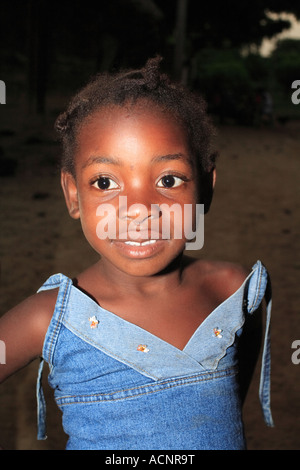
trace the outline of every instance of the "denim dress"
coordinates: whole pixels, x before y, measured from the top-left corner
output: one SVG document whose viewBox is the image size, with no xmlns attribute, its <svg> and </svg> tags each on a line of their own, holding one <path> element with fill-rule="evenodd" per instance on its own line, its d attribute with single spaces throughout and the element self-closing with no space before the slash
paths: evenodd
<svg viewBox="0 0 300 470">
<path fill-rule="evenodd" d="M 246 449 L 242 418 L 242 409 L 237 376 L 237 346 L 245 321 L 258 307 L 265 295 L 267 302 L 267 313 L 263 351 L 259 394 L 265 420 L 268 425 L 273 425 L 270 407 L 270 346 L 269 331 L 271 304 L 268 272 L 259 260 L 241 287 L 213 311 L 199 326 L 182 351 L 141 328 L 102 308 L 90 297 L 73 285 L 72 280 L 61 274 L 52 275 L 39 290 L 59 288 L 55 310 L 45 338 L 37 385 L 38 411 L 38 439 L 45 439 L 45 402 L 41 384 L 43 361 L 47 362 L 50 368 L 49 383 L 54 390 L 55 400 L 63 415 L 63 428 L 68 436 L 67 449 L 154 450 Z"/>
</svg>

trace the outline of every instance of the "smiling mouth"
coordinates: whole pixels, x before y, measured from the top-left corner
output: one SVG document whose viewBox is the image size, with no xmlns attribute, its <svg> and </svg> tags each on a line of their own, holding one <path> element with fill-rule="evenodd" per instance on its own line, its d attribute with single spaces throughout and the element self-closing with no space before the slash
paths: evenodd
<svg viewBox="0 0 300 470">
<path fill-rule="evenodd" d="M 125 256 L 134 259 L 140 259 L 149 258 L 156 255 L 163 250 L 166 242 L 166 240 L 160 239 L 144 239 L 146 238 L 138 240 L 114 240 L 113 243 L 117 248 L 123 252 Z"/>
</svg>

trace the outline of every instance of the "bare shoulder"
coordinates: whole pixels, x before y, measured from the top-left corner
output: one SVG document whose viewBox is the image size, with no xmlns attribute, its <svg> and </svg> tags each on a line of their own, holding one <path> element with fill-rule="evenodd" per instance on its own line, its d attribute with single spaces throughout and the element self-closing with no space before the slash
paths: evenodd
<svg viewBox="0 0 300 470">
<path fill-rule="evenodd" d="M 55 306 L 57 294 L 57 289 L 45 291 L 32 295 L 13 308 L 0 318 L 0 338 L 4 343 L 6 347 L 6 364 L 0 370 L 0 381 L 4 379 L 36 358 L 41 355 L 45 336 L 51 320 Z"/>
<path fill-rule="evenodd" d="M 190 265 L 197 283 L 198 282 L 205 285 L 208 290 L 213 289 L 218 295 L 218 297 L 225 299 L 231 295 L 239 289 L 249 274 L 250 270 L 239 264 L 224 261 L 206 260 L 197 260 Z"/>
<path fill-rule="evenodd" d="M 52 290 L 42 291 L 29 297 L 13 308 L 2 317 L 3 320 L 17 322 L 14 324 L 19 325 L 27 323 L 33 326 L 35 325 L 43 330 L 47 330 L 55 307 L 58 289 L 54 289 Z"/>
<path fill-rule="evenodd" d="M 229 296 L 238 290 L 244 282 L 248 276 L 250 272 L 250 270 L 241 265 L 233 263 L 225 262 L 219 262 L 216 270 L 216 278 L 219 282 L 220 288 L 222 291 L 224 288 L 224 295 Z"/>
</svg>

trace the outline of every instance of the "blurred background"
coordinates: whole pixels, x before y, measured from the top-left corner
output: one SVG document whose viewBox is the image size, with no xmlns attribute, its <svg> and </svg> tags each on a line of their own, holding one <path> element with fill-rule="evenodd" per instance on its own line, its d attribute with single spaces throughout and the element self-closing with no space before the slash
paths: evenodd
<svg viewBox="0 0 300 470">
<path fill-rule="evenodd" d="M 245 408 L 246 433 L 250 449 L 300 449 L 299 365 L 291 361 L 293 341 L 300 339 L 299 316 L 299 231 L 300 103 L 300 44 L 300 2 L 296 0 L 254 0 L 247 2 L 234 0 L 207 2 L 195 0 L 72 0 L 2 0 L 0 16 L 0 78 L 5 84 L 5 104 L 0 105 L 0 198 L 1 314 L 37 290 L 47 277 L 58 271 L 72 277 L 95 260 L 95 255 L 83 239 L 79 223 L 69 218 L 61 193 L 57 166 L 60 152 L 53 130 L 54 120 L 65 107 L 70 97 L 95 73 L 142 66 L 148 58 L 158 54 L 164 57 L 163 67 L 171 76 L 204 96 L 217 129 L 215 145 L 220 154 L 216 191 L 211 210 L 206 219 L 204 249 L 190 255 L 238 262 L 250 267 L 259 258 L 267 265 L 273 281 L 272 366 L 272 400 L 275 428 L 270 430 L 263 425 L 257 395 L 260 366 L 258 366 Z M 48 409 L 48 441 L 36 442 L 35 382 L 38 364 L 35 362 L 0 386 L 0 445 L 8 449 L 63 449 L 66 438 L 61 430 L 60 418 L 45 380 Z"/>
<path fill-rule="evenodd" d="M 290 94 L 291 85 L 300 69 L 300 28 L 297 20 L 300 16 L 299 2 L 292 0 L 255 0 L 251 2 L 240 2 L 236 0 L 207 2 L 192 0 L 102 0 L 96 3 L 92 1 L 2 0 L 1 5 L 0 29 L 1 51 L 1 80 L 7 83 L 7 102 L 27 97 L 32 110 L 40 113 L 47 112 L 55 96 L 67 97 L 84 84 L 92 74 L 107 70 L 142 66 L 147 58 L 160 54 L 165 58 L 164 67 L 173 77 L 202 92 L 208 99 L 211 110 L 222 118 L 229 117 L 246 124 L 254 124 L 259 106 L 264 99 L 264 93 L 269 92 L 276 103 L 279 119 L 288 119 L 296 112 L 287 98 Z M 296 39 L 288 38 L 291 30 Z"/>
</svg>

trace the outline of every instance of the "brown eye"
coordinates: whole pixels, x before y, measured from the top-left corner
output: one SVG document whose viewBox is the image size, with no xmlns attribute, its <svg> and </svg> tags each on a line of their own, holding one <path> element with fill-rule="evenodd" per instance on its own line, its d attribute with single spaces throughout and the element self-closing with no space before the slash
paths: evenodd
<svg viewBox="0 0 300 470">
<path fill-rule="evenodd" d="M 173 188 L 179 186 L 183 183 L 183 179 L 176 176 L 169 174 L 171 175 L 166 175 L 162 177 L 159 181 L 157 185 L 160 187 L 169 188 Z"/>
<path fill-rule="evenodd" d="M 117 189 L 119 187 L 116 182 L 111 179 L 111 178 L 103 176 L 100 176 L 93 184 L 93 186 L 97 187 L 99 189 L 104 191 L 105 190 Z"/>
</svg>

